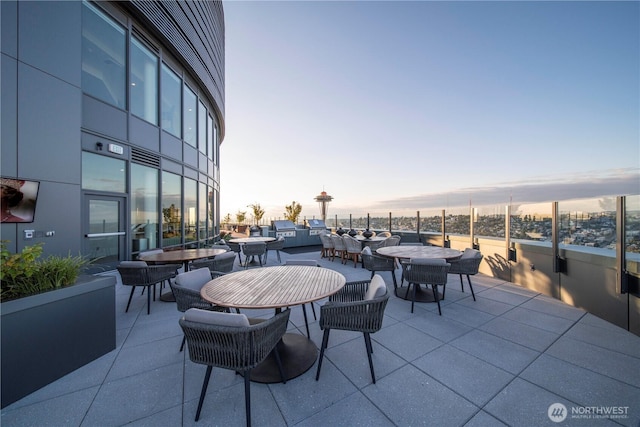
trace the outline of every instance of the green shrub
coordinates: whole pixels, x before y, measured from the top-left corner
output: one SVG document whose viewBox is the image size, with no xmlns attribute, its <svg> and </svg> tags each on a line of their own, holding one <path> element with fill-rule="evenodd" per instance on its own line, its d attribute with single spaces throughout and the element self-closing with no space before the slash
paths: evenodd
<svg viewBox="0 0 640 427">
<path fill-rule="evenodd" d="M 26 247 L 20 253 L 12 254 L 6 249 L 6 241 L 1 241 L 0 246 L 0 282 L 1 286 L 0 299 L 4 300 L 15 299 L 68 286 L 74 284 L 78 276 L 87 263 L 83 257 L 70 255 L 66 257 L 52 256 L 42 259 L 38 259 L 42 253 L 42 243 Z"/>
</svg>

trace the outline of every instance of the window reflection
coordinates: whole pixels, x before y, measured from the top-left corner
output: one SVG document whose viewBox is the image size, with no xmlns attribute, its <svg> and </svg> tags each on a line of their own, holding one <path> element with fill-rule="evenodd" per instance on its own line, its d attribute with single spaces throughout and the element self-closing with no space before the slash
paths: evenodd
<svg viewBox="0 0 640 427">
<path fill-rule="evenodd" d="M 195 93 L 191 91 L 185 84 L 184 89 L 184 108 L 183 112 L 184 124 L 184 135 L 183 137 L 184 141 L 196 148 L 197 113 L 196 115 L 197 103 L 197 99 Z"/>
<path fill-rule="evenodd" d="M 181 139 L 182 124 L 181 93 L 181 79 L 171 69 L 162 63 L 161 88 L 161 114 L 162 116 L 161 125 L 164 130 Z"/>
<path fill-rule="evenodd" d="M 157 93 L 158 71 L 158 58 L 136 38 L 131 38 L 131 51 L 130 55 L 131 61 L 130 86 L 131 112 L 137 116 L 153 124 L 157 124 Z"/>
<path fill-rule="evenodd" d="M 87 189 L 110 192 L 122 193 L 126 192 L 125 167 L 125 162 L 121 160 L 86 152 L 82 152 L 82 188 Z"/>
<path fill-rule="evenodd" d="M 167 172 L 162 172 L 162 208 L 163 222 L 162 226 L 163 230 L 163 247 L 172 246 L 181 244 L 182 231 L 181 227 L 182 221 L 181 199 L 182 201 L 181 180 L 180 176 Z"/>
<path fill-rule="evenodd" d="M 203 183 L 198 183 L 198 189 L 199 193 L 198 198 L 198 240 L 206 240 L 207 236 L 207 203 L 208 199 L 207 194 L 207 186 Z"/>
<path fill-rule="evenodd" d="M 158 247 L 158 222 L 159 218 L 158 205 L 158 170 L 133 163 L 131 165 L 131 203 L 132 251 L 136 252 Z"/>
<path fill-rule="evenodd" d="M 126 108 L 125 60 L 126 46 L 125 29 L 97 8 L 89 3 L 84 1 L 82 11 L 82 78 L 81 83 L 83 92 L 122 109 Z"/>
<path fill-rule="evenodd" d="M 197 182 L 191 179 L 185 178 L 184 189 L 184 220 L 185 242 L 191 242 L 197 240 L 196 228 L 197 220 Z"/>
<path fill-rule="evenodd" d="M 203 103 L 199 101 L 198 126 L 198 146 L 200 151 L 205 154 L 207 153 L 207 110 Z"/>
</svg>

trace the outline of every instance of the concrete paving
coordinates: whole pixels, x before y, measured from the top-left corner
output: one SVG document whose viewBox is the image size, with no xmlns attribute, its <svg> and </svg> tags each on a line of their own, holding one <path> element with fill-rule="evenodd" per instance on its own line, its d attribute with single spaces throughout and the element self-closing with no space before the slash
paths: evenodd
<svg viewBox="0 0 640 427">
<path fill-rule="evenodd" d="M 389 301 L 382 330 L 372 336 L 376 384 L 372 384 L 362 334 L 332 330 L 319 381 L 315 380 L 316 366 L 285 384 L 251 384 L 253 426 L 546 426 L 640 425 L 640 338 L 581 310 L 502 280 L 480 275 L 472 277 L 477 301 L 473 301 L 467 285 L 462 293 L 457 276 L 450 275 L 440 317 L 435 303 L 416 303 L 415 312 L 410 313 L 411 302 L 392 296 Z M 130 287 L 116 286 L 117 349 L 1 410 L 2 426 L 245 426 L 244 390 L 242 377 L 230 371 L 214 368 L 199 422 L 193 421 L 206 367 L 190 362 L 187 351 L 179 352 L 182 336 L 175 303 L 153 302 L 150 316 L 146 312 L 146 297 L 136 292 L 129 313 L 124 313 Z M 320 258 L 320 252 L 289 254 L 281 252 L 282 263 L 289 259 L 312 259 L 345 275 L 348 281 L 369 279 L 370 273 L 360 267 Z M 290 330 L 305 334 L 301 307 L 294 307 L 291 314 Z M 323 333 L 309 311 L 312 340 L 319 348 Z M 273 311 L 243 310 L 251 317 L 269 317 Z M 390 272 L 381 272 L 389 289 L 393 290 Z M 275 254 L 269 254 L 268 266 L 278 264 Z M 317 316 L 323 301 L 316 302 Z"/>
</svg>

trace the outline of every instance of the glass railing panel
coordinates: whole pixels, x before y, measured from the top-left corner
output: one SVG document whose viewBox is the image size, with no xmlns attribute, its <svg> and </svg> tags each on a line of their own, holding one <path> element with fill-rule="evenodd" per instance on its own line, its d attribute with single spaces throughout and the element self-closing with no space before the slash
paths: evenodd
<svg viewBox="0 0 640 427">
<path fill-rule="evenodd" d="M 606 249 L 615 252 L 617 240 L 616 235 L 616 197 L 603 197 L 595 199 L 582 199 L 563 201 L 559 202 L 559 244 L 564 245 L 570 245 Z"/>
<path fill-rule="evenodd" d="M 476 207 L 477 216 L 476 214 L 474 220 L 474 235 L 477 237 L 494 237 L 505 238 L 505 225 L 506 211 L 504 205 L 493 205 L 489 206 Z"/>
<path fill-rule="evenodd" d="M 635 267 L 630 266 L 631 262 L 637 265 L 640 260 L 640 195 L 626 196 L 625 210 L 624 214 L 625 218 L 625 236 L 626 268 L 629 271 L 635 271 Z"/>
<path fill-rule="evenodd" d="M 434 210 L 420 211 L 420 231 L 428 233 L 442 233 L 442 210 L 432 209 Z"/>
<path fill-rule="evenodd" d="M 552 209 L 553 205 L 550 201 L 549 203 L 543 203 L 519 205 L 511 205 L 510 239 L 525 240 L 548 242 L 551 245 L 552 237 Z"/>
<path fill-rule="evenodd" d="M 468 235 L 470 234 L 470 212 L 469 208 L 451 208 L 446 210 L 445 215 L 445 226 L 447 234 Z"/>
</svg>

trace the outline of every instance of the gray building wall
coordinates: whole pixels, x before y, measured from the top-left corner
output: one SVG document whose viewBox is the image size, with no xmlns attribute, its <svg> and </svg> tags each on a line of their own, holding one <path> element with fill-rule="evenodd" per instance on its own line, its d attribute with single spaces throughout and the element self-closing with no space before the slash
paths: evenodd
<svg viewBox="0 0 640 427">
<path fill-rule="evenodd" d="M 82 50 L 82 1 L 9 1 L 3 0 L 0 4 L 1 30 L 1 113 L 0 172 L 1 176 L 39 181 L 40 185 L 34 223 L 0 224 L 0 239 L 8 241 L 10 251 L 20 251 L 25 246 L 44 241 L 44 254 L 78 254 L 82 248 L 82 225 L 83 216 L 81 179 L 82 149 L 93 150 L 97 141 L 113 142 L 125 146 L 125 160 L 129 160 L 131 147 L 144 149 L 159 156 L 158 165 L 171 165 L 170 169 L 183 175 L 185 168 L 212 172 L 202 180 L 218 190 L 220 185 L 213 179 L 220 173 L 207 157 L 199 158 L 197 150 L 183 146 L 182 141 L 116 107 L 110 106 L 82 93 L 81 82 Z M 218 123 L 220 143 L 224 136 L 224 16 L 221 2 L 193 2 L 189 5 L 168 1 L 100 2 L 125 17 L 130 24 L 143 28 L 187 72 L 199 81 L 199 97 L 206 100 Z M 55 231 L 53 237 L 45 237 L 39 232 L 34 239 L 24 239 L 24 230 Z M 187 37 L 195 37 L 195 28 L 205 28 L 205 37 L 187 41 Z"/>
</svg>

